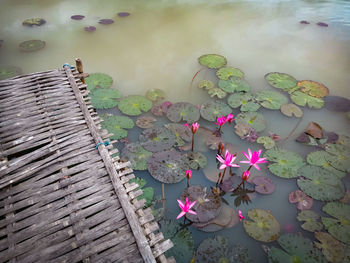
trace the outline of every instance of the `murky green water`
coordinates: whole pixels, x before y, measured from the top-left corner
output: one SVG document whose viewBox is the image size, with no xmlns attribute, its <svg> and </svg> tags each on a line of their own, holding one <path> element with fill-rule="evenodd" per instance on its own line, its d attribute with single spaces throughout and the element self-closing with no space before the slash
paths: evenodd
<svg viewBox="0 0 350 263">
<path fill-rule="evenodd" d="M 308 79 L 320 82 L 329 88 L 330 94 L 350 98 L 350 5 L 348 1 L 217 1 L 132 1 L 53 1 L 38 1 L 0 0 L 0 39 L 4 40 L 0 52 L 0 66 L 12 65 L 21 67 L 25 73 L 57 68 L 66 62 L 73 64 L 76 57 L 82 58 L 86 72 L 105 72 L 114 78 L 113 87 L 119 89 L 123 96 L 134 94 L 144 95 L 147 90 L 153 88 L 163 89 L 171 102 L 184 101 L 199 105 L 208 99 L 208 95 L 196 88 L 196 83 L 190 91 L 190 83 L 194 74 L 200 67 L 196 58 L 204 54 L 213 53 L 224 55 L 228 61 L 228 65 L 240 68 L 255 91 L 270 88 L 263 76 L 269 72 L 285 72 L 300 80 Z M 294 225 L 293 233 L 302 232 L 303 236 L 314 239 L 312 234 L 300 229 L 300 223 L 295 218 L 298 211 L 288 200 L 289 193 L 298 189 L 295 179 L 288 180 L 272 175 L 265 166 L 259 174 L 265 174 L 276 183 L 278 189 L 271 195 L 258 195 L 251 204 L 238 207 L 246 214 L 249 209 L 256 208 L 270 210 L 280 223 L 282 233 L 288 231 L 283 227 L 289 224 Z M 289 150 L 298 152 L 304 155 L 312 149 L 294 142 L 296 135 L 303 131 L 310 121 L 318 122 L 325 130 L 349 135 L 350 124 L 343 113 L 335 113 L 323 110 L 304 110 L 304 117 L 294 135 L 283 145 Z M 254 262 L 268 262 L 260 243 L 248 237 L 241 223 L 232 228 L 215 233 L 228 237 L 230 241 L 247 247 Z M 298 122 L 297 118 L 288 118 L 275 111 L 262 109 L 269 125 L 266 131 L 273 131 L 285 138 Z M 167 197 L 167 217 L 174 220 L 179 211 L 176 200 L 186 185 L 185 181 L 178 184 L 165 186 Z M 241 150 L 258 149 L 259 145 L 246 143 L 234 134 L 231 125 L 224 128 L 224 140 L 238 145 Z M 46 41 L 46 47 L 38 52 L 25 53 L 18 50 L 19 43 L 31 39 L 40 39 Z M 43 17 L 48 22 L 40 27 L 29 28 L 22 26 L 22 21 L 32 17 Z M 206 179 L 201 171 L 194 171 L 190 184 L 201 184 L 209 187 L 214 185 Z M 160 185 L 146 172 L 137 172 L 136 175 L 146 178 L 151 186 L 155 187 L 157 196 L 161 193 Z M 213 235 L 199 231 L 191 227 L 196 248 L 202 240 Z M 109 25 L 101 25 L 96 22 L 102 18 L 112 18 L 116 23 Z M 71 20 L 70 15 L 81 14 L 87 17 L 80 21 Z M 98 29 L 94 33 L 85 32 L 82 28 L 93 25 Z M 115 14 L 124 11 L 131 12 L 130 17 L 120 18 Z M 134 129 L 129 137 L 134 141 L 140 130 Z M 315 200 L 314 210 L 318 210 L 324 203 Z M 202 72 L 197 76 L 196 81 L 210 76 Z M 320 27 L 315 24 L 320 21 L 328 23 L 329 27 Z M 215 151 L 206 153 L 208 158 L 215 158 Z M 300 19 L 310 21 L 309 25 L 299 24 Z M 350 186 L 349 175 L 342 180 Z"/>
</svg>

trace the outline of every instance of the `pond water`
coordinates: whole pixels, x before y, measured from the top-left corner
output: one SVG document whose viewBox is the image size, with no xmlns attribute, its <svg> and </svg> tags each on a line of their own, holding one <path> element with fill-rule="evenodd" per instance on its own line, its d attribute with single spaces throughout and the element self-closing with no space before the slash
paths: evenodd
<svg viewBox="0 0 350 263">
<path fill-rule="evenodd" d="M 73 64 L 76 57 L 83 59 L 85 73 L 104 72 L 114 79 L 112 88 L 120 91 L 123 98 L 129 95 L 144 95 L 149 89 L 162 89 L 171 103 L 185 101 L 199 106 L 210 99 L 206 91 L 197 88 L 199 82 L 206 79 L 216 82 L 215 70 L 202 69 L 190 84 L 195 73 L 202 68 L 197 59 L 204 54 L 219 54 L 227 58 L 227 66 L 235 67 L 244 72 L 244 79 L 252 86 L 252 91 L 269 90 L 281 91 L 271 87 L 264 77 L 268 72 L 280 72 L 289 74 L 298 80 L 312 80 L 324 84 L 329 90 L 329 95 L 350 98 L 350 1 L 279 0 L 249 1 L 172 1 L 89 0 L 85 1 L 1 0 L 0 19 L 0 67 L 17 66 L 25 73 L 40 71 L 61 67 L 64 62 Z M 267 137 L 269 131 L 279 134 L 282 139 L 276 143 L 278 147 L 298 153 L 305 159 L 308 153 L 322 149 L 294 142 L 298 135 L 303 132 L 311 121 L 320 124 L 325 131 L 349 136 L 350 122 L 345 113 L 331 111 L 324 108 L 316 110 L 303 107 L 303 119 L 286 117 L 278 110 L 262 109 L 258 110 L 266 118 L 267 128 L 258 135 Z M 269 195 L 253 194 L 252 202 L 235 207 L 234 198 L 227 193 L 224 197 L 236 212 L 240 209 L 248 221 L 248 210 L 257 208 L 270 211 L 280 225 L 280 233 L 296 233 L 315 241 L 314 234 L 301 228 L 301 223 L 296 218 L 298 211 L 295 204 L 288 203 L 289 193 L 298 190 L 297 180 L 274 176 L 263 163 L 261 171 L 252 170 L 252 176 L 264 175 L 276 183 L 276 191 Z M 230 244 L 239 244 L 247 248 L 253 262 L 269 262 L 262 245 L 279 247 L 276 241 L 269 243 L 257 241 L 246 233 L 242 221 L 232 227 L 212 233 L 203 232 L 189 225 L 188 230 L 192 233 L 195 249 L 204 239 L 219 235 L 227 237 Z M 216 185 L 205 177 L 204 172 L 219 172 L 215 163 L 216 150 L 209 150 L 205 143 L 204 131 L 199 131 L 195 136 L 195 150 L 202 152 L 209 160 L 209 167 L 194 171 L 189 184 L 205 186 L 209 189 Z M 177 184 L 165 184 L 166 202 L 166 218 L 174 221 L 180 211 L 176 201 L 186 187 L 186 179 Z M 234 124 L 224 124 L 222 139 L 227 143 L 232 143 L 238 151 L 263 149 L 261 144 L 247 142 L 234 133 Z M 43 49 L 33 52 L 21 52 L 18 47 L 20 43 L 32 39 L 39 39 L 47 43 Z M 135 171 L 135 175 L 147 180 L 147 186 L 154 187 L 156 197 L 162 194 L 161 183 L 153 178 L 148 171 Z M 26 27 L 21 24 L 26 18 L 43 17 L 47 22 L 41 26 Z M 324 216 L 328 216 L 321 209 L 327 202 L 314 200 L 313 210 Z M 133 143 L 143 130 L 135 126 L 129 133 L 128 137 Z M 207 121 L 202 118 L 199 122 L 202 127 L 216 128 L 213 121 Z M 99 110 L 100 114 L 107 113 L 122 114 L 116 107 L 108 110 Z M 157 117 L 156 127 L 170 122 L 164 117 Z M 97 23 L 101 19 L 114 19 L 114 24 L 104 25 Z M 349 175 L 340 179 L 346 187 L 350 187 Z M 83 31 L 85 26 L 96 26 L 96 32 Z M 85 15 L 83 20 L 71 20 L 71 15 Z M 239 175 L 248 167 L 242 164 L 242 168 L 234 171 Z M 129 12 L 130 16 L 118 17 L 117 12 Z M 232 110 L 235 117 L 240 113 L 238 108 Z M 317 25 L 318 21 L 326 23 L 327 27 Z M 117 147 L 121 150 L 125 144 L 118 143 Z M 310 24 L 300 24 L 301 20 L 307 20 Z M 347 227 L 347 236 L 348 242 L 350 233 Z M 343 249 L 344 244 L 336 244 Z M 295 132 L 288 136 L 296 126 Z M 240 153 L 238 161 L 243 160 Z M 288 97 L 288 93 L 281 92 Z"/>
</svg>

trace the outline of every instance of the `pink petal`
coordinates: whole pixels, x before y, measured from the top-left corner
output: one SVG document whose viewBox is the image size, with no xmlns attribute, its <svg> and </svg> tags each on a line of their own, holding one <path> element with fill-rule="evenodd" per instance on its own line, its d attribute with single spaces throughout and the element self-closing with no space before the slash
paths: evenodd
<svg viewBox="0 0 350 263">
<path fill-rule="evenodd" d="M 240 163 L 250 163 L 250 161 L 240 161 Z"/>
<path fill-rule="evenodd" d="M 183 209 L 185 205 L 183 203 L 181 200 L 177 200 L 181 209 Z"/>
<path fill-rule="evenodd" d="M 188 213 L 192 214 L 197 215 L 197 213 L 195 211 L 191 210 L 189 210 Z"/>
<path fill-rule="evenodd" d="M 218 160 L 222 163 L 225 163 L 225 161 L 221 156 L 217 154 L 217 158 L 216 156 L 217 160 Z"/>
<path fill-rule="evenodd" d="M 259 166 L 256 164 L 252 165 L 258 170 L 260 171 L 261 170 Z"/>
<path fill-rule="evenodd" d="M 218 168 L 221 170 L 226 168 L 228 166 L 224 164 L 223 164 Z"/>
<path fill-rule="evenodd" d="M 193 202 L 193 203 L 189 205 L 189 209 L 191 209 L 196 203 L 196 201 Z"/>
<path fill-rule="evenodd" d="M 185 215 L 186 213 L 182 211 L 181 213 L 180 211 L 180 213 L 177 217 L 176 219 L 178 219 Z"/>
<path fill-rule="evenodd" d="M 250 157 L 244 152 L 242 152 L 247 159 L 250 160 Z M 249 162 L 248 161 L 248 163 L 249 163 Z"/>
</svg>

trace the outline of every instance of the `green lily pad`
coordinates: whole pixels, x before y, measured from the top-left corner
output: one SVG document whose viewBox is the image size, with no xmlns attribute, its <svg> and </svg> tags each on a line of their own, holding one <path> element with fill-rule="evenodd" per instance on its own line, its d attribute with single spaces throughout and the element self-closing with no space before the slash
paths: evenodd
<svg viewBox="0 0 350 263">
<path fill-rule="evenodd" d="M 346 176 L 346 172 L 341 171 L 335 166 L 334 166 L 336 162 L 337 161 L 335 156 L 325 151 L 314 151 L 316 152 L 312 152 L 307 155 L 307 162 L 311 165 L 318 166 L 328 170 L 334 175 L 338 177 L 338 178 L 342 178 Z"/>
<path fill-rule="evenodd" d="M 298 235 L 290 234 L 283 234 L 277 241 L 284 250 L 274 247 L 272 247 L 268 253 L 269 263 L 314 263 L 327 263 L 327 261 L 319 250 L 313 247 L 313 243 L 308 239 Z"/>
<path fill-rule="evenodd" d="M 231 78 L 227 80 L 219 80 L 218 84 L 219 88 L 228 93 L 241 92 L 248 92 L 252 89 L 251 88 L 247 81 L 243 79 L 237 78 Z"/>
<path fill-rule="evenodd" d="M 303 159 L 299 154 L 285 150 L 286 149 L 273 148 L 275 149 L 270 149 L 265 152 L 264 157 L 270 162 L 275 162 L 268 165 L 269 170 L 274 174 L 280 177 L 285 178 L 294 178 L 298 177 L 298 169 L 306 164 Z"/>
<path fill-rule="evenodd" d="M 100 88 L 102 89 L 96 89 L 92 92 L 90 93 L 91 101 L 92 105 L 97 109 L 107 109 L 112 108 L 118 105 L 118 100 L 121 96 L 120 92 L 118 90 L 112 89 Z"/>
<path fill-rule="evenodd" d="M 113 81 L 112 77 L 106 74 L 102 73 L 91 73 L 93 74 L 89 74 L 89 76 L 84 79 L 87 86 L 88 90 L 92 91 L 97 88 L 105 88 L 103 89 L 110 88 L 112 85 Z"/>
<path fill-rule="evenodd" d="M 217 70 L 216 75 L 220 80 L 227 80 L 232 77 L 243 78 L 244 76 L 244 74 L 240 69 L 232 67 L 224 67 Z"/>
<path fill-rule="evenodd" d="M 266 126 L 266 122 L 262 114 L 261 113 L 253 112 L 243 112 L 239 114 L 235 117 L 236 124 L 244 123 L 247 124 L 257 132 L 261 132 L 261 131 L 265 130 Z"/>
<path fill-rule="evenodd" d="M 169 239 L 173 242 L 174 246 L 169 250 L 164 253 L 167 258 L 173 256 L 177 262 L 190 262 L 193 256 L 194 252 L 194 241 L 191 232 L 185 228 L 181 229 L 180 225 L 170 220 L 163 220 L 159 222 L 160 224 L 160 230 L 163 234 L 165 239 Z"/>
<path fill-rule="evenodd" d="M 154 189 L 151 187 L 142 188 L 146 185 L 147 181 L 146 180 L 142 178 L 137 177 L 129 180 L 129 183 L 136 182 L 139 186 L 136 190 L 142 189 L 143 194 L 137 197 L 138 201 L 139 200 L 145 199 L 146 203 L 145 203 L 144 207 L 147 207 L 152 203 L 154 195 Z"/>
<path fill-rule="evenodd" d="M 211 88 L 213 89 L 209 89 L 208 92 L 209 96 L 213 98 L 214 97 L 216 96 L 217 98 L 222 99 L 226 97 L 227 95 L 227 93 L 221 89 L 219 88 Z"/>
<path fill-rule="evenodd" d="M 314 242 L 314 243 L 316 247 L 320 249 L 328 261 L 334 263 L 341 263 L 346 262 L 345 259 L 345 248 L 344 244 L 333 238 L 330 234 L 323 232 L 316 232 L 315 234 L 315 238 L 317 239 L 322 243 Z"/>
<path fill-rule="evenodd" d="M 165 127 L 154 127 L 156 128 L 151 128 L 143 130 L 139 137 L 139 140 L 142 146 L 147 150 L 152 152 L 156 152 L 165 150 L 169 149 L 173 146 L 175 145 L 175 135 L 169 130 Z"/>
<path fill-rule="evenodd" d="M 329 93 L 329 91 L 327 87 L 320 83 L 314 81 L 308 80 L 301 80 L 303 81 L 298 81 L 297 86 L 298 86 L 300 91 L 313 97 L 320 98 L 322 98 L 328 95 Z"/>
<path fill-rule="evenodd" d="M 322 221 L 326 228 L 329 233 L 334 237 L 340 241 L 345 243 L 349 245 L 350 243 L 350 217 L 349 219 L 350 211 L 350 205 L 337 202 L 331 202 L 323 206 L 322 210 L 326 213 L 333 217 L 333 218 L 322 217 Z"/>
<path fill-rule="evenodd" d="M 153 153 L 146 150 L 141 146 L 139 142 L 136 142 L 132 143 L 126 144 L 121 153 L 121 159 L 125 160 L 126 161 L 130 161 L 131 165 L 131 167 L 135 170 L 147 170 L 147 161 L 148 159 L 152 154 Z"/>
<path fill-rule="evenodd" d="M 318 98 L 310 96 L 300 91 L 294 91 L 290 96 L 291 100 L 296 104 L 300 106 L 306 106 L 306 105 L 310 108 L 320 109 L 321 108 L 324 106 L 324 101 L 322 98 Z"/>
<path fill-rule="evenodd" d="M 0 67 L 0 80 L 2 80 L 14 77 L 22 74 L 22 69 L 18 67 L 12 66 L 6 66 L 4 67 Z"/>
<path fill-rule="evenodd" d="M 302 117 L 303 113 L 303 112 L 297 105 L 290 103 L 286 103 L 288 104 L 283 104 L 280 109 L 283 114 L 289 117 L 292 117 L 293 115 L 298 118 Z"/>
<path fill-rule="evenodd" d="M 240 107 L 240 110 L 244 112 L 247 111 L 253 112 L 258 110 L 260 107 L 260 105 L 258 103 L 254 102 L 255 95 L 251 93 L 239 92 L 237 93 L 231 94 L 228 98 L 228 106 L 229 104 L 232 108 L 236 108 Z"/>
<path fill-rule="evenodd" d="M 263 144 L 264 148 L 267 149 L 273 149 L 271 148 L 275 147 L 275 141 L 271 138 L 267 136 L 261 136 L 257 139 L 257 143 L 262 144 Z"/>
<path fill-rule="evenodd" d="M 248 254 L 248 249 L 243 247 L 240 245 L 233 245 L 229 242 L 227 238 L 222 236 L 214 236 L 214 237 L 203 240 L 199 246 L 196 253 L 195 259 L 195 263 L 227 263 L 231 262 L 248 263 L 252 263 L 252 261 Z M 180 262 L 185 262 L 184 260 Z"/>
<path fill-rule="evenodd" d="M 22 25 L 27 26 L 31 26 L 29 27 L 36 26 L 40 26 L 46 23 L 46 21 L 42 18 L 30 18 L 32 19 L 27 19 L 22 22 Z"/>
<path fill-rule="evenodd" d="M 297 183 L 300 189 L 308 195 L 315 199 L 323 201 L 331 201 L 341 199 L 345 193 L 345 189 L 344 185 L 341 180 L 334 176 L 331 175 L 333 174 L 329 171 L 320 167 L 307 165 L 298 170 L 299 175 L 305 177 L 297 179 Z"/>
<path fill-rule="evenodd" d="M 130 95 L 120 100 L 118 107 L 121 112 L 127 115 L 134 116 L 136 116 L 148 111 L 152 108 L 152 102 L 146 98 L 142 96 L 134 95 Z"/>
<path fill-rule="evenodd" d="M 146 92 L 146 98 L 147 98 L 152 101 L 159 101 L 165 99 L 166 95 L 165 97 L 165 92 L 163 90 L 159 89 L 151 89 Z"/>
<path fill-rule="evenodd" d="M 176 146 L 184 146 L 187 142 L 191 142 L 192 140 L 192 132 L 190 128 L 178 123 L 169 123 L 171 124 L 166 124 L 165 127 L 171 131 L 176 137 L 175 142 L 176 140 Z"/>
<path fill-rule="evenodd" d="M 280 225 L 279 223 L 271 213 L 261 209 L 253 209 L 248 211 L 248 216 L 252 221 L 246 219 L 242 222 L 245 230 L 248 234 L 250 236 L 256 240 L 263 242 L 271 242 L 275 240 L 279 237 L 280 231 Z"/>
<path fill-rule="evenodd" d="M 339 170 L 346 172 L 350 172 L 350 147 L 346 146 L 347 145 L 335 144 L 326 144 L 324 149 L 334 157 L 332 160 L 332 166 Z"/>
<path fill-rule="evenodd" d="M 104 120 L 101 124 L 101 125 L 103 129 L 107 129 L 109 133 L 113 133 L 113 135 L 110 139 L 117 140 L 127 137 L 128 132 L 127 129 L 131 129 L 135 126 L 133 120 L 128 117 L 124 116 L 121 116 L 115 115 L 113 116 L 107 116 L 103 118 Z"/>
<path fill-rule="evenodd" d="M 225 116 L 231 113 L 232 111 L 230 107 L 226 104 L 222 102 L 218 101 L 209 100 L 201 105 L 200 111 L 200 115 L 206 120 L 211 121 L 216 121 L 217 117 L 221 117 L 222 115 L 226 115 Z"/>
<path fill-rule="evenodd" d="M 320 218 L 320 215 L 315 212 L 311 210 L 304 210 L 300 212 L 299 212 L 297 216 L 298 221 L 306 221 L 301 226 L 304 230 L 312 232 L 319 231 L 321 231 L 323 228 L 323 224 L 317 220 L 321 219 Z"/>
<path fill-rule="evenodd" d="M 264 90 L 262 91 L 258 91 L 256 94 L 256 100 L 259 101 L 262 106 L 268 109 L 276 110 L 281 108 L 281 105 L 285 104 L 288 102 L 288 98 L 282 94 L 276 91 Z"/>
<path fill-rule="evenodd" d="M 284 73 L 273 72 L 265 75 L 265 78 L 270 85 L 275 88 L 281 89 L 285 91 L 288 91 L 296 87 L 297 85 L 297 80 L 293 77 L 289 75 Z"/>
<path fill-rule="evenodd" d="M 41 40 L 30 40 L 19 43 L 19 47 L 20 51 L 27 52 L 32 52 L 37 51 L 44 48 L 46 44 L 46 42 Z"/>
<path fill-rule="evenodd" d="M 182 120 L 189 123 L 193 123 L 199 120 L 200 116 L 200 114 L 198 108 L 194 105 L 190 103 L 184 102 L 178 102 L 173 104 L 168 108 L 167 115 L 168 119 L 172 121 L 173 122 L 179 122 Z"/>
<path fill-rule="evenodd" d="M 198 83 L 198 87 L 201 88 L 205 88 L 207 90 L 213 89 L 214 87 L 214 83 L 212 81 L 208 80 L 202 80 Z"/>
<path fill-rule="evenodd" d="M 186 176 L 185 171 L 189 169 L 189 167 L 186 158 L 181 155 L 182 154 L 173 149 L 169 149 L 171 150 L 161 151 L 155 152 L 148 160 L 148 169 L 151 175 L 157 180 L 163 183 L 177 183 L 183 180 Z"/>
<path fill-rule="evenodd" d="M 207 159 L 202 153 L 198 152 L 190 152 L 186 154 L 185 155 L 185 156 L 188 160 L 189 165 L 191 169 L 195 170 L 197 169 L 204 168 L 207 164 Z"/>
<path fill-rule="evenodd" d="M 202 55 L 202 56 L 198 58 L 199 64 L 203 66 L 207 66 L 208 68 L 215 69 L 221 68 L 227 64 L 227 62 L 226 58 L 220 55 L 214 54 L 205 54 L 207 55 Z"/>
</svg>

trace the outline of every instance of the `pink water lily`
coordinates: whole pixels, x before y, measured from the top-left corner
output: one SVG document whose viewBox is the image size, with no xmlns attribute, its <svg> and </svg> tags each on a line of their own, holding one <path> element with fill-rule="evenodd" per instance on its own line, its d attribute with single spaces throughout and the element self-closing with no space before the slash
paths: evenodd
<svg viewBox="0 0 350 263">
<path fill-rule="evenodd" d="M 226 119 L 224 115 L 221 116 L 223 117 L 217 117 L 217 122 L 214 123 L 219 126 L 220 126 L 220 127 L 226 123 Z"/>
<path fill-rule="evenodd" d="M 232 114 L 228 114 L 226 118 L 226 122 L 228 122 L 230 124 L 234 119 L 234 115 Z"/>
<path fill-rule="evenodd" d="M 225 157 L 225 159 L 224 159 L 219 155 L 217 153 L 217 157 L 216 157 L 219 162 L 222 163 L 219 169 L 224 169 L 228 167 L 241 167 L 237 164 L 233 163 L 237 157 L 236 154 L 230 154 L 228 150 L 226 150 Z"/>
<path fill-rule="evenodd" d="M 192 151 L 193 153 L 194 143 L 194 136 L 197 131 L 198 131 L 199 127 L 199 123 L 196 122 L 191 125 L 192 137 Z M 184 124 L 184 126 L 189 127 L 189 124 L 185 123 L 187 124 Z"/>
<path fill-rule="evenodd" d="M 242 211 L 240 210 L 238 210 L 238 215 L 241 222 L 245 217 L 242 215 Z"/>
<path fill-rule="evenodd" d="M 195 215 L 198 213 L 194 212 L 196 211 L 190 210 L 196 203 L 196 201 L 195 200 L 192 204 L 188 199 L 188 197 L 186 197 L 185 204 L 180 200 L 177 200 L 180 208 L 181 208 L 182 211 L 180 213 L 177 217 L 176 219 L 178 219 L 185 215 L 187 213 L 193 214 Z"/>
<path fill-rule="evenodd" d="M 186 173 L 187 183 L 187 187 L 189 187 L 189 181 L 192 175 L 192 171 L 190 170 L 186 170 L 185 175 Z"/>
<path fill-rule="evenodd" d="M 249 179 L 250 175 L 250 174 L 249 170 L 248 170 L 244 171 L 244 173 L 242 175 L 242 179 L 243 181 L 247 181 Z"/>
<path fill-rule="evenodd" d="M 244 151 L 243 153 L 248 160 L 246 161 L 239 161 L 242 163 L 247 163 L 252 166 L 253 166 L 258 170 L 260 171 L 260 167 L 257 165 L 261 163 L 265 163 L 267 162 L 266 158 L 260 158 L 260 155 L 262 150 L 261 149 L 258 151 L 254 151 L 253 154 L 249 148 L 248 149 L 248 153 L 247 155 Z"/>
</svg>

